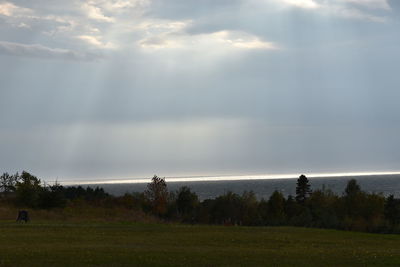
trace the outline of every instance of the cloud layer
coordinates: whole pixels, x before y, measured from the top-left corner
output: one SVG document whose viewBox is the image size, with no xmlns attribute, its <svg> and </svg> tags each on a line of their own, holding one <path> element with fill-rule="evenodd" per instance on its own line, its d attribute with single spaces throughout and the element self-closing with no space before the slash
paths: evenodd
<svg viewBox="0 0 400 267">
<path fill-rule="evenodd" d="M 80 53 L 73 51 L 65 49 L 61 49 L 57 48 L 56 49 L 47 47 L 37 44 L 28 45 L 16 43 L 0 41 L 0 54 L 24 57 L 49 58 L 61 59 L 70 60 L 93 60 L 101 58 L 101 56 L 96 54 L 90 53 Z"/>
<path fill-rule="evenodd" d="M 34 0 L 0 1 L 0 157 L 0 170 L 10 172 L 25 169 L 48 179 L 127 177 L 159 175 L 210 175 L 283 172 L 384 171 L 397 171 L 400 158 L 398 136 L 400 130 L 399 83 L 398 67 L 400 63 L 399 6 L 398 1 L 372 0 L 169 0 L 92 0 L 88 1 Z"/>
<path fill-rule="evenodd" d="M 196 2 L 188 1 L 184 3 L 178 0 L 165 2 L 156 0 L 123 0 L 103 1 L 99 0 L 58 2 L 45 0 L 30 2 L 14 0 L 0 2 L 0 19 L 4 22 L 1 28 L 2 32 L 14 32 L 3 36 L 1 41 L 19 43 L 23 45 L 32 45 L 32 42 L 25 44 L 22 35 L 35 37 L 37 44 L 54 49 L 64 49 L 80 54 L 101 50 L 119 50 L 148 48 L 163 49 L 179 48 L 192 49 L 225 49 L 229 47 L 247 49 L 272 49 L 286 46 L 274 40 L 274 36 L 259 32 L 258 25 L 250 23 L 259 19 L 257 14 L 252 18 L 251 13 L 255 10 L 262 12 L 269 16 L 284 16 L 289 12 L 288 8 L 305 9 L 319 16 L 333 17 L 337 19 L 366 20 L 377 22 L 386 22 L 390 17 L 391 8 L 387 0 L 283 0 L 247 1 L 243 0 L 231 1 L 208 1 Z M 232 25 L 224 25 L 224 21 Z M 234 22 L 230 20 L 240 18 Z M 207 21 L 208 25 L 203 25 Z"/>
</svg>

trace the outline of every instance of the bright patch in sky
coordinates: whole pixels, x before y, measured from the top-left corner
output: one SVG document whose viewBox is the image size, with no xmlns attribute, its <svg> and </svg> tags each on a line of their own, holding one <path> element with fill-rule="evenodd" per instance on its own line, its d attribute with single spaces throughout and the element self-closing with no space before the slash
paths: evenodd
<svg viewBox="0 0 400 267">
<path fill-rule="evenodd" d="M 308 8 L 312 9 L 320 7 L 319 6 L 319 4 L 313 0 L 283 0 L 283 2 L 287 4 L 292 5 L 303 8 Z"/>
<path fill-rule="evenodd" d="M 167 182 L 193 182 L 216 181 L 235 181 L 256 180 L 279 179 L 295 179 L 299 177 L 299 174 L 267 174 L 263 175 L 254 175 L 232 176 L 227 175 L 223 176 L 190 177 L 164 177 Z M 394 175 L 400 175 L 400 172 L 353 172 L 351 173 L 323 173 L 305 174 L 309 178 L 323 178 L 338 177 L 342 177 L 346 179 L 350 177 L 369 176 Z M 84 185 L 95 184 L 113 184 L 136 183 L 147 183 L 151 182 L 151 178 L 141 178 L 131 179 L 127 178 L 125 179 L 103 180 L 99 179 L 95 180 L 78 180 L 65 182 L 62 184 L 69 185 L 75 185 L 80 184 Z"/>
</svg>

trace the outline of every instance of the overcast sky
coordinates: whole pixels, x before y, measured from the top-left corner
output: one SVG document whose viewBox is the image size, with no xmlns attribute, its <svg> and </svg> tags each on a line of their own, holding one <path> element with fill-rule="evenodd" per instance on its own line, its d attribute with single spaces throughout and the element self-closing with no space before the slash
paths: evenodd
<svg viewBox="0 0 400 267">
<path fill-rule="evenodd" d="M 22 0 L 0 1 L 0 172 L 27 170 L 42 178 L 59 180 L 134 177 L 169 176 L 372 171 L 400 171 L 400 1 L 394 0 L 83 0 Z"/>
</svg>

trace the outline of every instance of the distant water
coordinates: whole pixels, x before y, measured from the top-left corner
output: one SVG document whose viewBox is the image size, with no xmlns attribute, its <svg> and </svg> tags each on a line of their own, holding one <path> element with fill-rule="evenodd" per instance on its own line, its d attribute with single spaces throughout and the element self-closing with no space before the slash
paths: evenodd
<svg viewBox="0 0 400 267">
<path fill-rule="evenodd" d="M 245 191 L 253 191 L 256 195 L 258 199 L 267 198 L 276 190 L 280 191 L 285 195 L 295 195 L 296 179 L 267 179 L 263 180 L 251 180 L 221 181 L 200 181 L 192 182 L 188 181 L 182 182 L 167 182 L 168 190 L 175 191 L 183 186 L 187 186 L 197 193 L 201 200 L 210 198 L 214 198 L 229 191 L 236 193 L 241 194 Z M 396 197 L 400 197 L 400 175 L 376 175 L 372 176 L 342 177 L 331 177 L 309 178 L 312 190 L 325 188 L 330 189 L 334 192 L 340 195 L 344 192 L 347 182 L 351 179 L 356 179 L 362 190 L 371 193 L 381 193 L 387 196 L 392 194 Z M 99 186 L 112 195 L 119 196 L 127 193 L 138 192 L 142 192 L 146 189 L 147 183 L 120 183 L 118 184 L 106 184 L 88 185 L 92 187 Z"/>
</svg>

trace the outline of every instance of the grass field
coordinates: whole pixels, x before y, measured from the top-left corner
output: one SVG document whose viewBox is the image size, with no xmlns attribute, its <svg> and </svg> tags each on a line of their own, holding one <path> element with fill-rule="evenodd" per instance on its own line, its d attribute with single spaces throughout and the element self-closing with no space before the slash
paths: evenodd
<svg viewBox="0 0 400 267">
<path fill-rule="evenodd" d="M 234 227 L 123 223 L 77 223 L 37 222 L 25 224 L 3 221 L 0 225 L 0 266 L 95 266 L 99 265 L 110 266 L 254 266 L 368 266 L 376 265 L 400 266 L 400 235 L 384 235 L 326 230 L 283 227 Z"/>
</svg>

